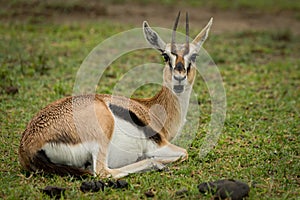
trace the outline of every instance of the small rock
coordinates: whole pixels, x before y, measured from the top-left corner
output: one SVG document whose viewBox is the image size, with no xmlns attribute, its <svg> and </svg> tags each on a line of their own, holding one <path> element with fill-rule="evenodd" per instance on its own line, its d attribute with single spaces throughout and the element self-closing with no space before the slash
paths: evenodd
<svg viewBox="0 0 300 200">
<path fill-rule="evenodd" d="M 103 192 L 104 190 L 104 186 L 105 184 L 101 181 L 94 181 L 90 182 L 83 182 L 80 187 L 80 190 L 83 192 L 97 192 L 101 189 Z"/>
<path fill-rule="evenodd" d="M 208 192 L 213 193 L 211 192 L 216 191 L 216 186 L 211 182 L 205 182 L 200 184 L 199 183 L 198 188 L 199 192 L 204 193 Z"/>
<path fill-rule="evenodd" d="M 106 185 L 109 187 L 116 188 L 117 188 L 117 183 L 112 181 L 113 180 L 109 180 Z"/>
<path fill-rule="evenodd" d="M 42 192 L 49 196 L 50 196 L 50 198 L 60 199 L 61 197 L 62 196 L 63 196 L 66 189 L 64 188 L 62 188 L 54 186 L 46 186 L 43 190 L 42 188 Z"/>
<path fill-rule="evenodd" d="M 8 86 L 10 87 L 6 87 L 5 90 L 6 94 L 12 94 L 13 95 L 19 92 L 18 87 L 12 86 Z"/>
<path fill-rule="evenodd" d="M 198 185 L 198 188 L 201 193 L 205 193 L 208 192 L 215 195 L 215 199 L 225 199 L 229 197 L 232 200 L 241 200 L 248 196 L 248 194 L 250 190 L 249 186 L 245 183 L 231 179 L 225 179 L 223 180 L 218 180 L 214 182 L 205 182 Z"/>
<path fill-rule="evenodd" d="M 115 182 L 114 182 L 111 180 L 110 179 L 107 183 L 107 186 L 110 187 L 114 188 L 115 189 L 119 189 L 126 188 L 128 187 L 128 183 L 124 180 L 118 180 Z"/>
<path fill-rule="evenodd" d="M 117 183 L 117 188 L 128 188 L 128 182 L 127 182 L 124 180 L 117 180 L 116 185 Z"/>
<path fill-rule="evenodd" d="M 155 196 L 155 193 L 151 190 L 149 190 L 144 193 L 146 196 L 147 197 L 151 198 Z"/>
<path fill-rule="evenodd" d="M 188 193 L 188 190 L 186 188 L 182 188 L 184 189 L 181 189 L 175 192 L 175 195 L 178 196 L 182 196 L 187 193 Z"/>
</svg>

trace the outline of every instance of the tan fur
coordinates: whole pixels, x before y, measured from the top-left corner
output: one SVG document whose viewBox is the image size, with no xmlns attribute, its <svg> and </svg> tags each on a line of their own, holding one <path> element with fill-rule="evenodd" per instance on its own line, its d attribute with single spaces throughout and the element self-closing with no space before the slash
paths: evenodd
<svg viewBox="0 0 300 200">
<path fill-rule="evenodd" d="M 180 106 L 177 97 L 167 88 L 163 86 L 161 90 L 158 94 L 151 98 L 147 99 L 133 99 L 143 105 L 147 107 L 148 111 L 152 106 L 157 104 L 163 107 L 166 112 L 166 120 L 163 125 L 163 129 L 159 132 L 163 137 L 164 138 L 169 141 L 173 139 L 175 135 L 176 135 L 179 128 L 179 124 L 181 114 L 179 108 L 180 110 Z M 154 112 L 149 113 L 158 120 L 154 123 L 159 123 L 163 120 Z M 165 71 L 169 70 L 166 66 Z M 157 126 L 161 127 L 161 124 L 157 125 Z"/>
<path fill-rule="evenodd" d="M 68 97 L 54 102 L 43 109 L 32 119 L 23 133 L 19 150 L 19 160 L 24 169 L 29 170 L 37 170 L 39 166 L 34 166 L 31 162 L 34 156 L 41 147 L 47 142 L 59 140 L 65 143 L 76 144 L 91 140 L 97 140 L 104 151 L 99 151 L 99 156 L 104 159 L 98 159 L 97 170 L 100 174 L 105 167 L 103 161 L 106 156 L 106 152 L 111 136 L 113 130 L 114 122 L 112 115 L 107 106 L 108 103 L 112 103 L 133 111 L 146 124 L 151 124 L 153 129 L 158 131 L 162 138 L 162 145 L 174 137 L 177 129 L 180 113 L 174 105 L 178 104 L 176 98 L 169 89 L 163 87 L 161 91 L 153 98 L 145 99 L 128 99 L 124 97 L 105 95 L 91 95 Z M 153 104 L 158 104 L 163 106 L 167 112 L 167 119 L 164 125 L 161 125 L 161 119 L 153 112 L 148 112 Z M 90 129 L 91 126 L 97 128 L 97 122 L 100 126 L 99 132 L 91 132 L 87 133 L 83 131 Z M 74 110 L 77 113 L 75 119 L 73 114 Z M 96 113 L 96 118 L 92 117 L 93 113 Z M 92 121 L 92 119 L 98 119 L 98 122 Z M 173 100 L 175 102 L 170 104 Z M 76 121 L 76 127 L 74 121 Z"/>
</svg>

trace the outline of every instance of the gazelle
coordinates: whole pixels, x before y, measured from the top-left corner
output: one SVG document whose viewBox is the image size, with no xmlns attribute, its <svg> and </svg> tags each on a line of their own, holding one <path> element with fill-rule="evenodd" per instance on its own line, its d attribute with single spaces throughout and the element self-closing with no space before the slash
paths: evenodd
<svg viewBox="0 0 300 200">
<path fill-rule="evenodd" d="M 67 97 L 54 102 L 43 109 L 29 122 L 22 136 L 19 149 L 19 162 L 25 170 L 37 171 L 41 170 L 49 173 L 79 175 L 90 174 L 102 177 L 112 176 L 116 179 L 127 175 L 152 169 L 162 169 L 165 164 L 180 160 L 185 160 L 189 157 L 186 150 L 170 143 L 184 124 L 190 96 L 196 73 L 195 58 L 203 43 L 207 38 L 212 23 L 212 19 L 190 44 L 189 39 L 189 29 L 188 14 L 186 14 L 186 42 L 182 44 L 175 44 L 176 31 L 180 15 L 179 12 L 173 28 L 171 43 L 166 44 L 155 31 L 151 29 L 147 22 L 143 22 L 143 30 L 146 40 L 156 49 L 160 51 L 165 61 L 165 65 L 163 73 L 163 84 L 161 90 L 152 98 L 141 99 L 133 98 L 129 99 L 125 97 L 102 94 Z"/>
</svg>

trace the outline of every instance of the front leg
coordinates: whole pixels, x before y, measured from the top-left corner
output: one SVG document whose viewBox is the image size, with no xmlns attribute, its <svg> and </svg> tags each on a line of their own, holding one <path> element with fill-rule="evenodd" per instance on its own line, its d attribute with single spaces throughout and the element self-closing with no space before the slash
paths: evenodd
<svg viewBox="0 0 300 200">
<path fill-rule="evenodd" d="M 167 144 L 156 150 L 155 151 L 146 153 L 146 157 L 151 158 L 155 160 L 165 164 L 177 161 L 181 159 L 182 162 L 188 158 L 188 154 L 186 150 L 182 148 L 177 146 L 170 143 L 167 143 Z"/>
<path fill-rule="evenodd" d="M 134 173 L 142 172 L 150 170 L 156 169 L 160 170 L 164 168 L 164 164 L 174 162 L 180 159 L 185 160 L 188 158 L 188 154 L 186 150 L 175 145 L 168 143 L 169 144 L 163 146 L 152 152 L 150 152 L 146 153 L 146 159 L 137 162 L 120 168 L 114 169 L 107 169 L 114 178 L 120 178 L 128 175 Z"/>
<path fill-rule="evenodd" d="M 111 174 L 113 178 L 121 178 L 130 174 L 148 171 L 153 169 L 160 170 L 164 168 L 164 165 L 161 163 L 153 159 L 146 159 L 137 162 L 120 168 L 112 169 L 108 169 L 107 171 Z"/>
</svg>

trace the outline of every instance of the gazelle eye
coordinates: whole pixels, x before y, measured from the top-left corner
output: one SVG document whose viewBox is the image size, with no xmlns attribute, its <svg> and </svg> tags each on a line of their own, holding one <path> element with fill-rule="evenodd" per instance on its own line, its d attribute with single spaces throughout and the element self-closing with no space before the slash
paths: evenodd
<svg viewBox="0 0 300 200">
<path fill-rule="evenodd" d="M 191 58 L 190 56 L 190 61 L 193 62 L 195 62 L 196 58 L 196 56 L 199 56 L 196 54 L 192 54 Z"/>
<path fill-rule="evenodd" d="M 165 62 L 168 62 L 170 59 L 170 57 L 165 53 L 162 54 L 162 55 L 164 59 Z"/>
</svg>

